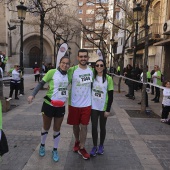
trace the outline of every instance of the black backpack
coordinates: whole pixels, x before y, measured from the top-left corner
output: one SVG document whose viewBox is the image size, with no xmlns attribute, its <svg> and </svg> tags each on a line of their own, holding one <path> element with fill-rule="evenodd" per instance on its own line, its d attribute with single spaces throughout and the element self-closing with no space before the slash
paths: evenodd
<svg viewBox="0 0 170 170">
<path fill-rule="evenodd" d="M 6 137 L 4 132 L 2 131 L 4 130 L 1 130 L 1 134 L 0 147 L 0 156 L 2 156 L 9 151 L 8 146 L 7 138 Z"/>
</svg>

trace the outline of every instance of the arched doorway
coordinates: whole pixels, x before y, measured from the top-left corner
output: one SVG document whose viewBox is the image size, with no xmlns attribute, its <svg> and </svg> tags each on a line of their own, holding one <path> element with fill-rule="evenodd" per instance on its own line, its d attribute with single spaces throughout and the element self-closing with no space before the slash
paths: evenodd
<svg viewBox="0 0 170 170">
<path fill-rule="evenodd" d="M 29 67 L 33 67 L 32 68 L 37 64 L 40 68 L 40 49 L 38 47 L 35 47 L 31 48 L 31 49 L 29 53 Z"/>
</svg>

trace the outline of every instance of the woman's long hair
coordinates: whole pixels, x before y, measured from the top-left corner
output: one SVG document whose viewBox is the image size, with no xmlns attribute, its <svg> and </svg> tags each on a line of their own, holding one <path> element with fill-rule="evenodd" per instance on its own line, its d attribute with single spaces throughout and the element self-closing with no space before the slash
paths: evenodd
<svg viewBox="0 0 170 170">
<path fill-rule="evenodd" d="M 103 73 L 102 77 L 103 83 L 107 80 L 106 79 L 107 70 L 105 61 L 101 59 L 98 59 L 95 63 L 96 66 L 97 62 L 101 61 L 101 63 L 102 61 L 104 66 Z M 96 70 L 96 67 L 94 70 L 94 78 L 96 79 L 97 74 L 98 74 Z"/>
</svg>

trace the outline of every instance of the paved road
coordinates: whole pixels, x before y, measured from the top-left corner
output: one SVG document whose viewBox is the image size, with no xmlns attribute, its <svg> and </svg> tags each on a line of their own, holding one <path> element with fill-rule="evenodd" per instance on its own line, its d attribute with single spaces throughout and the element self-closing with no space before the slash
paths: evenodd
<svg viewBox="0 0 170 170">
<path fill-rule="evenodd" d="M 55 170 L 86 170 L 84 169 L 92 170 L 96 169 L 97 170 L 144 170 L 142 169 L 151 170 L 160 170 L 164 169 L 166 170 L 170 169 L 170 126 L 167 125 L 160 122 L 159 118 L 139 118 L 130 117 L 125 110 L 139 110 L 140 106 L 137 104 L 140 100 L 140 91 L 136 92 L 136 100 L 127 99 L 125 96 L 127 88 L 125 84 L 122 87 L 122 93 L 117 93 L 117 84 L 115 87 L 114 100 L 111 111 L 111 115 L 108 119 L 107 124 L 107 134 L 105 142 L 105 152 L 103 156 L 98 156 L 87 161 L 83 160 L 78 154 L 72 152 L 72 148 L 74 141 L 72 130 L 72 127 L 66 124 L 67 114 L 65 116 L 61 131 L 61 140 L 59 147 L 60 161 L 56 164 L 51 158 L 51 152 L 53 147 L 52 132 L 52 128 L 50 131 L 47 140 L 46 148 L 47 152 L 46 156 L 42 158 L 38 156 L 38 151 L 40 139 L 40 131 L 42 124 L 40 111 L 44 95 L 45 97 L 45 90 L 41 90 L 37 95 L 33 103 L 29 105 L 26 100 L 27 96 L 31 93 L 32 89 L 36 84 L 32 76 L 25 78 L 25 95 L 21 97 L 19 101 L 15 100 L 10 101 L 12 105 L 19 105 L 8 112 L 3 114 L 4 123 L 3 126 L 8 139 L 10 152 L 5 155 L 0 163 L 0 170 Z M 92 147 L 91 128 L 91 123 L 88 128 L 86 147 L 89 152 Z M 149 104 L 149 109 L 153 110 L 158 115 L 160 115 L 161 103 L 157 104 L 150 101 Z M 9 87 L 4 88 L 4 95 L 8 97 Z M 154 96 L 149 95 L 149 100 Z M 114 78 L 115 84 L 118 78 Z"/>
</svg>

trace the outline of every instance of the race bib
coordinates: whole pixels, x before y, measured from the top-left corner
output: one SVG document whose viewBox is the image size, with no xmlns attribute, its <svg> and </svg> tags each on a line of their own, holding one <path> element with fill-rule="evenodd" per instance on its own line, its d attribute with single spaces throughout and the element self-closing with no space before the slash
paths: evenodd
<svg viewBox="0 0 170 170">
<path fill-rule="evenodd" d="M 103 99 L 103 91 L 96 90 L 94 89 L 92 94 L 94 98 L 99 99 Z"/>
<path fill-rule="evenodd" d="M 80 75 L 79 78 L 80 84 L 92 83 L 90 82 L 92 82 L 92 78 L 90 74 L 86 74 L 84 75 Z"/>
<path fill-rule="evenodd" d="M 67 99 L 68 95 L 68 91 L 67 88 L 59 88 L 58 91 L 58 97 L 61 98 L 66 97 Z"/>
</svg>

